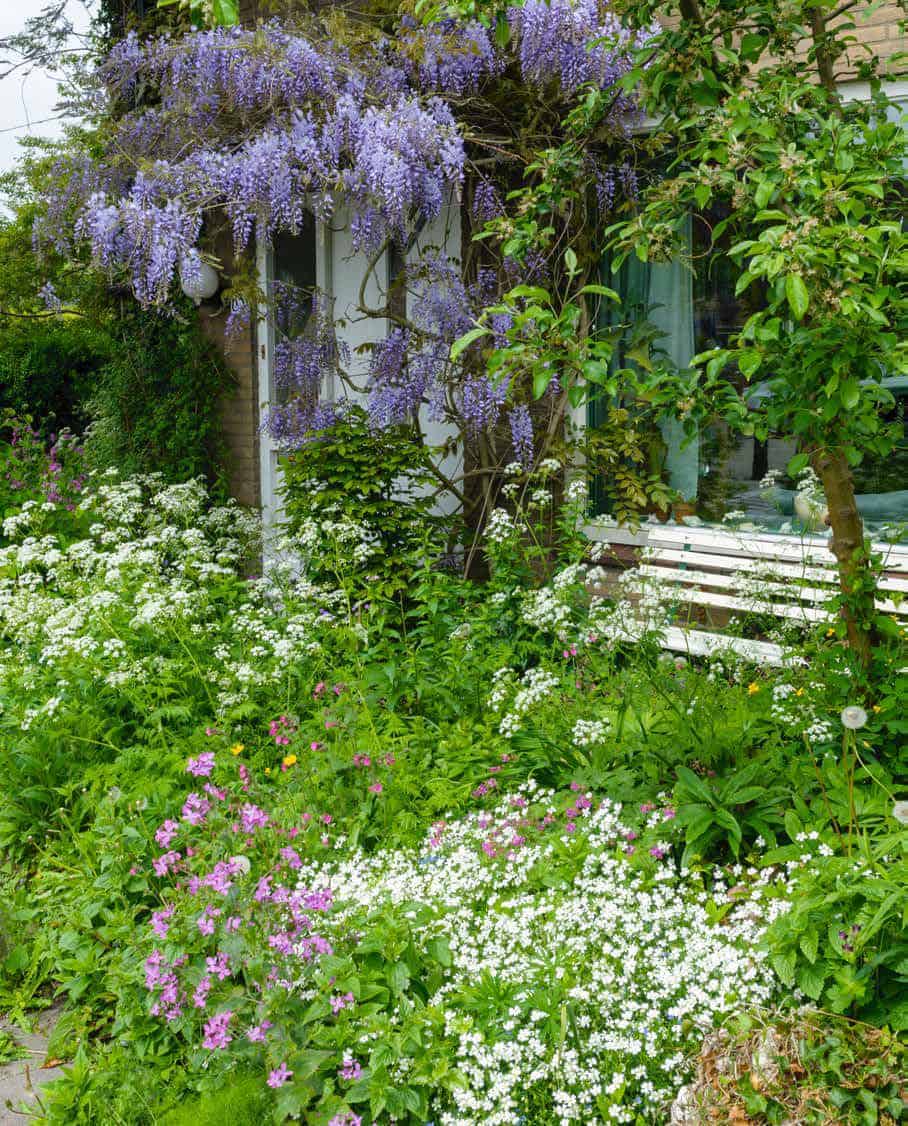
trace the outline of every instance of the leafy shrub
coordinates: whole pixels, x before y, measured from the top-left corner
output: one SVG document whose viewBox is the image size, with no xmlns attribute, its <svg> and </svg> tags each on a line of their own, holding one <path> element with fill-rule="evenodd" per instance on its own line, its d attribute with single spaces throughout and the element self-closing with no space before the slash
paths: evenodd
<svg viewBox="0 0 908 1126">
<path fill-rule="evenodd" d="M 808 871 L 801 870 L 792 877 L 792 908 L 768 931 L 767 940 L 779 978 L 833 1012 L 846 1014 L 902 1032 L 908 1029 L 908 935 L 904 907 L 908 890 L 908 831 L 897 829 L 894 820 L 889 830 L 866 835 L 854 850 L 829 833 L 817 849 L 816 859 Z M 770 855 L 768 861 L 789 859 L 790 848 Z"/>
<path fill-rule="evenodd" d="M 9 410 L 19 414 L 30 414 L 44 426 L 81 432 L 88 421 L 84 405 L 90 396 L 97 372 L 111 359 L 113 341 L 107 332 L 78 318 L 0 322 L 0 411 Z"/>
<path fill-rule="evenodd" d="M 56 524 L 62 529 L 73 527 L 73 514 L 81 497 L 87 474 L 82 443 L 75 435 L 65 429 L 46 438 L 33 424 L 32 417 L 7 414 L 2 419 L 0 434 L 5 440 L 0 446 L 0 515 L 4 519 L 14 514 L 25 505 L 41 505 L 44 526 L 49 530 Z"/>
<path fill-rule="evenodd" d="M 354 582 L 355 593 L 391 594 L 407 585 L 418 554 L 443 555 L 443 520 L 433 514 L 431 462 L 425 446 L 406 428 L 372 429 L 362 408 L 348 407 L 334 427 L 312 435 L 308 443 L 284 457 L 282 494 L 288 529 L 301 543 L 306 554 L 307 572 L 314 582 L 336 584 L 341 578 Z M 348 567 L 352 558 L 357 569 Z"/>
<path fill-rule="evenodd" d="M 92 422 L 86 439 L 90 464 L 97 469 L 115 468 L 124 476 L 140 473 L 159 472 L 169 481 L 183 481 L 200 475 L 213 482 L 222 475 L 226 456 L 221 435 L 218 407 L 230 379 L 223 359 L 199 329 L 196 311 L 187 303 L 176 317 L 145 313 L 136 309 L 122 310 L 110 324 L 111 356 L 95 373 L 90 394 L 82 406 Z"/>
</svg>

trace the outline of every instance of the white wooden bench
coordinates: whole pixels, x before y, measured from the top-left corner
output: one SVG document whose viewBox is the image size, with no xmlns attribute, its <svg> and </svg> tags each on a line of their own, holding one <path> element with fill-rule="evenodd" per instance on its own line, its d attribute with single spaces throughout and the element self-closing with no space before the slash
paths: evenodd
<svg viewBox="0 0 908 1126">
<path fill-rule="evenodd" d="M 809 536 L 800 537 L 731 531 L 717 528 L 648 524 L 634 532 L 626 528 L 591 525 L 586 530 L 591 539 L 600 544 L 605 556 L 599 561 L 608 566 L 609 555 L 626 566 L 633 555 L 635 566 L 632 583 L 623 583 L 624 591 L 653 592 L 672 609 L 673 624 L 664 631 L 664 648 L 696 657 L 730 649 L 754 663 L 780 665 L 787 661 L 782 647 L 772 642 L 730 636 L 710 630 L 716 619 L 759 615 L 806 626 L 833 620 L 835 614 L 826 606 L 838 593 L 836 562 L 825 537 Z M 872 548 L 884 558 L 877 608 L 908 625 L 908 547 L 875 542 Z"/>
</svg>

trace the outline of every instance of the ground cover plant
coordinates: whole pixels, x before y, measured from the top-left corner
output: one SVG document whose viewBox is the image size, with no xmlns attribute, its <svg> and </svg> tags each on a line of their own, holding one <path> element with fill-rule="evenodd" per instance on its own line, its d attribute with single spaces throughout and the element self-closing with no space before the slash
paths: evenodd
<svg viewBox="0 0 908 1126">
<path fill-rule="evenodd" d="M 560 558 L 537 539 L 559 481 L 553 465 L 531 479 L 517 466 L 511 476 L 525 501 L 492 521 L 487 544 L 489 582 L 480 588 L 412 553 L 405 599 L 396 583 L 363 599 L 360 575 L 372 537 L 344 531 L 331 581 L 316 586 L 293 565 L 255 576 L 258 524 L 235 507 L 211 503 L 202 484 L 93 477 L 74 512 L 28 501 L 2 525 L 0 617 L 8 649 L 0 671 L 3 772 L 3 1006 L 21 1019 L 53 989 L 67 1002 L 51 1051 L 73 1061 L 66 1078 L 42 1096 L 48 1122 L 171 1122 L 195 1106 L 240 1120 L 506 1122 L 667 1121 L 675 1094 L 692 1079 L 701 1040 L 716 1024 L 766 1006 L 813 1002 L 885 1027 L 904 1028 L 905 935 L 899 907 L 904 889 L 903 704 L 895 675 L 881 678 L 873 705 L 853 705 L 848 650 L 824 637 L 799 643 L 813 663 L 762 673 L 723 653 L 701 667 L 659 653 L 660 616 L 629 619 L 625 601 L 589 597 L 597 566 L 574 527 L 579 488 L 560 517 Z"/>
</svg>

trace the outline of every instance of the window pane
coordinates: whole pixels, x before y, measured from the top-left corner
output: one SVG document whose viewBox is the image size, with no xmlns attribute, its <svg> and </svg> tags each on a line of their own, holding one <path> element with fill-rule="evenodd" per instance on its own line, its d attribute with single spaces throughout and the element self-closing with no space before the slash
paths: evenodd
<svg viewBox="0 0 908 1126">
<path fill-rule="evenodd" d="M 313 307 L 313 296 L 317 283 L 316 229 L 313 216 L 307 213 L 302 227 L 297 235 L 285 234 L 277 235 L 274 240 L 272 290 L 274 309 L 275 348 L 271 391 L 272 401 L 283 404 L 296 394 L 309 392 L 310 388 L 303 386 L 300 359 L 302 347 L 300 343 L 309 324 Z"/>
</svg>

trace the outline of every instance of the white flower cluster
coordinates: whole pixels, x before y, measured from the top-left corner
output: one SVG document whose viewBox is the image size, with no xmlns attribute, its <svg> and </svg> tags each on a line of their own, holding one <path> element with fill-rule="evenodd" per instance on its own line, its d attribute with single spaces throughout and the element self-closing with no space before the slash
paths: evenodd
<svg viewBox="0 0 908 1126">
<path fill-rule="evenodd" d="M 525 671 L 519 679 L 510 668 L 498 670 L 493 676 L 493 685 L 488 701 L 489 707 L 496 712 L 501 712 L 510 695 L 509 711 L 503 716 L 499 724 L 499 732 L 506 737 L 511 737 L 521 728 L 524 717 L 535 707 L 550 696 L 560 685 L 560 677 L 541 667 L 534 667 Z"/>
<path fill-rule="evenodd" d="M 419 851 L 354 852 L 343 858 L 303 867 L 300 886 L 332 889 L 339 910 L 326 921 L 340 935 L 357 928 L 357 919 L 392 903 L 407 910 L 417 945 L 445 938 L 452 961 L 429 1005 L 443 1011 L 446 1036 L 456 1044 L 456 1066 L 467 1082 L 433 1112 L 444 1126 L 509 1126 L 526 1113 L 532 1091 L 547 1098 L 553 1125 L 657 1121 L 688 1076 L 686 1056 L 722 1013 L 771 1001 L 776 983 L 758 944 L 764 928 L 785 906 L 778 896 L 760 905 L 738 891 L 722 926 L 709 923 L 708 904 L 729 898 L 723 878 L 706 888 L 698 877 L 677 876 L 671 864 L 659 861 L 648 877 L 618 854 L 626 833 L 619 805 L 585 799 L 569 822 L 554 806 L 553 795 L 529 782 L 490 813 L 476 813 L 433 829 Z M 750 873 L 755 895 L 773 877 Z M 557 869 L 561 878 L 556 888 L 538 875 Z"/>
<path fill-rule="evenodd" d="M 516 527 L 512 517 L 505 509 L 495 508 L 491 512 L 485 528 L 485 537 L 495 543 L 506 543 L 515 533 Z"/>
<path fill-rule="evenodd" d="M 836 734 L 832 720 L 820 713 L 817 701 L 823 701 L 826 687 L 820 682 L 812 682 L 797 688 L 791 682 L 783 681 L 773 685 L 770 715 L 789 734 L 799 737 L 804 736 L 813 744 L 831 742 Z"/>
<path fill-rule="evenodd" d="M 345 516 L 341 516 L 337 519 L 326 518 L 318 519 L 310 518 L 302 523 L 296 535 L 304 555 L 323 557 L 327 545 L 345 558 L 349 556 L 357 565 L 362 566 L 381 551 L 377 533 L 372 529 Z"/>
<path fill-rule="evenodd" d="M 574 745 L 578 747 L 587 747 L 601 744 L 605 741 L 611 727 L 611 721 L 608 716 L 595 720 L 578 719 L 574 725 L 572 735 Z"/>
<path fill-rule="evenodd" d="M 245 700 L 251 687 L 286 680 L 287 665 L 317 649 L 338 608 L 340 593 L 322 590 L 275 567 L 265 580 L 240 581 L 244 563 L 254 564 L 260 550 L 261 520 L 232 503 L 212 507 L 202 482 L 167 485 L 154 475 L 119 482 L 105 474 L 85 495 L 81 509 L 92 520 L 86 538 L 66 545 L 54 535 L 38 536 L 31 520 L 15 519 L 4 528 L 12 542 L 0 550 L 0 628 L 9 641 L 0 658 L 0 686 L 23 730 L 66 710 L 66 692 L 60 685 L 69 661 L 79 664 L 79 678 L 119 690 L 165 678 L 199 674 L 179 638 L 202 641 L 216 660 L 204 663 L 220 714 Z"/>
</svg>

